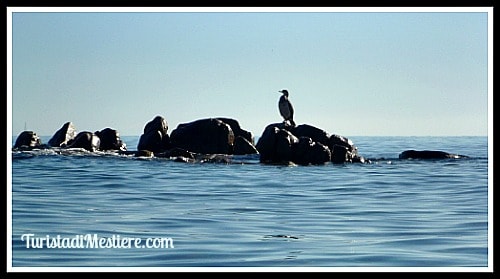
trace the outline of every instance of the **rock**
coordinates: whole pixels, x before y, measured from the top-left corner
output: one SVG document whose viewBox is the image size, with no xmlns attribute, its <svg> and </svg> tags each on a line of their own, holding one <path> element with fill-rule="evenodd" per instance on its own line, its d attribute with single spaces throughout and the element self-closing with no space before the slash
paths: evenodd
<svg viewBox="0 0 500 279">
<path fill-rule="evenodd" d="M 334 134 L 330 136 L 328 145 L 332 153 L 332 163 L 338 164 L 347 162 L 352 163 L 366 163 L 365 159 L 358 155 L 358 150 L 351 140 L 343 136 Z"/>
<path fill-rule="evenodd" d="M 366 164 L 364 163 L 370 164 L 371 162 L 370 160 L 363 157 L 364 156 L 355 155 L 352 159 L 352 163 L 357 163 Z"/>
<path fill-rule="evenodd" d="M 298 138 L 288 131 L 284 129 L 280 129 L 276 134 L 275 145 L 274 150 L 275 148 L 274 161 L 276 163 L 281 163 L 288 164 L 292 161 L 293 153 L 292 146 L 299 142 Z"/>
<path fill-rule="evenodd" d="M 178 156 L 180 157 L 176 157 L 174 160 L 174 162 L 187 163 L 192 163 L 196 162 L 192 159 L 186 157 Z"/>
<path fill-rule="evenodd" d="M 164 117 L 160 116 L 156 116 L 156 117 L 145 125 L 143 133 L 145 134 L 151 131 L 160 131 L 162 135 L 166 135 L 168 132 L 168 124 Z"/>
<path fill-rule="evenodd" d="M 204 163 L 230 164 L 232 161 L 232 156 L 227 154 L 198 154 L 195 159 L 195 162 Z"/>
<path fill-rule="evenodd" d="M 468 156 L 448 153 L 448 152 L 441 151 L 427 150 L 420 151 L 414 150 L 406 150 L 399 154 L 399 159 L 451 159 L 468 158 Z"/>
<path fill-rule="evenodd" d="M 344 146 L 338 145 L 334 145 L 332 149 L 332 155 L 331 159 L 332 163 L 338 164 L 342 164 L 350 161 L 350 157 L 348 148 Z"/>
<path fill-rule="evenodd" d="M 148 150 L 154 152 L 160 152 L 164 151 L 164 149 L 162 145 L 162 140 L 163 138 L 160 131 L 151 131 L 149 132 L 141 135 L 138 143 L 137 150 Z"/>
<path fill-rule="evenodd" d="M 155 118 L 146 124 L 144 128 L 144 132 L 141 136 L 138 143 L 137 150 L 147 150 L 151 151 L 155 153 L 159 152 L 163 152 L 171 147 L 170 138 L 168 134 L 168 125 L 165 119 L 161 116 L 156 116 Z"/>
<path fill-rule="evenodd" d="M 315 165 L 319 165 L 324 164 L 330 162 L 331 158 L 331 152 L 329 148 L 325 145 L 319 142 L 315 142 L 312 146 L 311 150 L 308 154 L 308 159 L 310 164 Z"/>
<path fill-rule="evenodd" d="M 138 150 L 139 151 L 135 152 L 135 155 L 133 156 L 138 157 L 145 157 L 150 158 L 154 157 L 154 153 L 148 150 Z"/>
<path fill-rule="evenodd" d="M 82 148 L 87 150 L 93 152 L 99 149 L 100 145 L 100 141 L 99 137 L 95 135 L 96 134 L 89 132 L 85 131 L 77 134 L 77 135 L 74 139 L 70 140 L 66 146 L 68 148 Z"/>
<path fill-rule="evenodd" d="M 323 164 L 330 162 L 336 163 L 355 162 L 365 162 L 364 158 L 357 156 L 357 149 L 351 141 L 344 137 L 336 135 L 331 135 L 326 131 L 310 125 L 304 124 L 297 126 L 294 128 L 284 123 L 274 123 L 268 125 L 265 129 L 256 146 L 261 157 L 260 160 L 263 163 L 282 163 L 289 160 L 298 165 Z"/>
<path fill-rule="evenodd" d="M 109 128 L 106 128 L 100 131 L 96 131 L 95 134 L 99 137 L 100 141 L 100 145 L 99 149 L 104 151 L 109 150 L 114 150 L 125 151 L 127 150 L 126 145 L 120 138 L 119 132 L 117 130 Z"/>
<path fill-rule="evenodd" d="M 219 119 L 213 118 L 208 118 L 194 121 L 189 123 L 179 124 L 177 128 L 173 130 L 170 136 L 172 146 L 184 149 L 192 152 L 204 154 L 231 154 L 233 150 L 234 138 L 234 134 L 230 126 Z"/>
<path fill-rule="evenodd" d="M 292 161 L 297 164 L 302 165 L 317 165 L 324 164 L 330 162 L 331 158 L 331 153 L 328 147 L 320 143 L 313 141 L 310 137 L 306 137 L 302 136 L 304 137 L 300 137 L 298 143 L 293 146 L 293 152 Z"/>
<path fill-rule="evenodd" d="M 278 128 L 281 123 L 277 124 L 271 124 L 267 126 L 258 141 L 256 145 L 256 149 L 257 149 L 260 155 L 260 163 L 273 163 L 277 161 L 275 153 L 277 152 L 275 147 L 276 143 L 276 134 L 282 129 Z"/>
<path fill-rule="evenodd" d="M 34 132 L 32 131 L 23 131 L 18 136 L 14 145 L 14 148 L 18 148 L 25 147 L 32 148 L 41 146 L 42 144 L 40 137 Z"/>
<path fill-rule="evenodd" d="M 332 150 L 333 146 L 337 145 L 346 147 L 348 151 L 354 152 L 357 149 L 351 140 L 345 137 L 338 135 L 334 134 L 329 137 L 327 144 Z"/>
<path fill-rule="evenodd" d="M 313 142 L 318 142 L 324 145 L 329 146 L 330 140 L 330 135 L 325 131 L 316 127 L 306 124 L 301 124 L 290 131 L 297 137 L 307 137 L 311 138 Z"/>
<path fill-rule="evenodd" d="M 235 139 L 234 143 L 233 154 L 236 155 L 258 154 L 258 151 L 254 145 L 245 138 L 241 136 L 237 136 Z"/>
<path fill-rule="evenodd" d="M 181 148 L 173 148 L 166 151 L 159 153 L 155 154 L 156 157 L 170 158 L 181 157 L 189 159 L 193 159 L 195 158 L 193 153 Z"/>
<path fill-rule="evenodd" d="M 311 150 L 314 143 L 310 137 L 301 137 L 298 139 L 298 143 L 293 146 L 293 154 L 292 159 L 296 164 L 303 165 L 309 165 L 308 153 Z"/>
<path fill-rule="evenodd" d="M 75 138 L 76 132 L 75 128 L 72 122 L 66 122 L 52 137 L 48 142 L 48 145 L 52 147 L 63 147 L 67 145 L 69 141 Z"/>
<path fill-rule="evenodd" d="M 230 126 L 234 134 L 235 139 L 236 138 L 240 136 L 247 140 L 249 142 L 253 145 L 254 145 L 254 141 L 252 133 L 241 128 L 241 127 L 238 121 L 234 119 L 228 118 L 218 117 L 217 119 L 222 121 Z"/>
</svg>

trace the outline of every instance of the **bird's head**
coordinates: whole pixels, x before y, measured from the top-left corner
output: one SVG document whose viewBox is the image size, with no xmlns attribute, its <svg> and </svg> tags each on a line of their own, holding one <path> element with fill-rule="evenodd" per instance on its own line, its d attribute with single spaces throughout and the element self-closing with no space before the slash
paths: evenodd
<svg viewBox="0 0 500 279">
<path fill-rule="evenodd" d="M 277 91 L 283 94 L 284 96 L 288 97 L 289 94 L 287 90 L 286 89 L 282 89 L 284 90 Z"/>
</svg>

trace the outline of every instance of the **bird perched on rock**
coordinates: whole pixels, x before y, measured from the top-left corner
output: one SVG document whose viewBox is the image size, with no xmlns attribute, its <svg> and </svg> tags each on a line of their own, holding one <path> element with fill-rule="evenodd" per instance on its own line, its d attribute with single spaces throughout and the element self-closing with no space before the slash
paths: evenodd
<svg viewBox="0 0 500 279">
<path fill-rule="evenodd" d="M 289 94 L 287 90 L 283 89 L 285 90 L 277 91 L 283 94 L 280 98 L 278 103 L 279 111 L 285 122 L 289 121 L 292 126 L 295 127 L 295 123 L 293 119 L 294 111 L 293 107 L 291 103 L 288 98 Z"/>
</svg>

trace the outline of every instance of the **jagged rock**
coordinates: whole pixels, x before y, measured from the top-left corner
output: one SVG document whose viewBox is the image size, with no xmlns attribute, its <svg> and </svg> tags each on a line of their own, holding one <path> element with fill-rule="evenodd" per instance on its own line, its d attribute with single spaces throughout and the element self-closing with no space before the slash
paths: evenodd
<svg viewBox="0 0 500 279">
<path fill-rule="evenodd" d="M 332 162 L 338 164 L 347 162 L 354 163 L 364 163 L 366 162 L 364 158 L 358 155 L 358 150 L 351 140 L 343 136 L 333 134 L 330 137 L 328 146 L 332 152 Z"/>
<path fill-rule="evenodd" d="M 235 139 L 234 143 L 233 154 L 237 155 L 258 154 L 258 151 L 254 145 L 245 138 L 241 136 L 237 136 Z"/>
<path fill-rule="evenodd" d="M 331 135 L 326 144 L 328 146 L 331 148 L 336 145 L 342 146 L 346 147 L 348 151 L 354 152 L 356 149 L 356 148 L 352 141 L 346 137 L 334 134 L 332 135 Z"/>
<path fill-rule="evenodd" d="M 48 142 L 48 145 L 52 147 L 63 147 L 67 145 L 69 141 L 75 138 L 76 132 L 75 128 L 72 122 L 66 122 L 52 137 Z"/>
</svg>

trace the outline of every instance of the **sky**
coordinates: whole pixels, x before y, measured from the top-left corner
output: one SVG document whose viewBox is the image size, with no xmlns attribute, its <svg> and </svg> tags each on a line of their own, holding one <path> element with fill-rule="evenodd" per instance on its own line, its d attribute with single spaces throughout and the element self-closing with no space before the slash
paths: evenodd
<svg viewBox="0 0 500 279">
<path fill-rule="evenodd" d="M 131 12 L 126 9 L 95 11 L 67 11 L 51 8 L 33 11 L 19 8 L 11 12 L 11 75 L 11 120 L 12 135 L 16 136 L 26 129 L 43 136 L 51 136 L 68 121 L 72 121 L 78 131 L 97 131 L 108 127 L 118 130 L 122 136 L 141 136 L 145 124 L 158 115 L 163 116 L 169 124 L 169 133 L 180 124 L 211 117 L 230 117 L 238 120 L 242 128 L 259 137 L 267 125 L 283 121 L 278 110 L 279 90 L 288 89 L 295 112 L 294 120 L 298 124 L 309 124 L 338 135 L 348 136 L 487 136 L 490 123 L 488 110 L 492 93 L 489 85 L 488 18 L 490 10 L 445 10 L 418 12 L 386 12 L 382 9 L 339 11 L 331 8 L 308 11 L 279 9 L 248 12 L 241 10 L 220 10 L 205 12 L 187 9 L 182 11 L 163 9 L 158 12 Z"/>
</svg>

